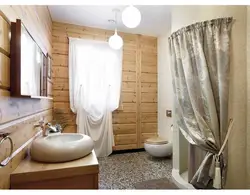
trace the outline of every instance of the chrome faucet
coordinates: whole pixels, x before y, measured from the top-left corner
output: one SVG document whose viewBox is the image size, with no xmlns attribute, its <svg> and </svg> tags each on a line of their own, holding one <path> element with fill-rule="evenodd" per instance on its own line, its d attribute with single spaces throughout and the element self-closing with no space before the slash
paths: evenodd
<svg viewBox="0 0 250 195">
<path fill-rule="evenodd" d="M 47 135 L 46 125 L 43 118 L 39 120 L 39 124 L 35 124 L 34 127 L 37 128 L 35 127 L 40 127 L 42 130 L 42 136 L 44 137 L 48 136 Z"/>
<path fill-rule="evenodd" d="M 61 129 L 56 125 L 54 126 L 50 124 L 52 123 L 46 123 L 47 127 L 48 127 L 47 130 L 49 133 L 60 133 L 61 131 Z"/>
<path fill-rule="evenodd" d="M 44 137 L 48 136 L 49 133 L 61 133 L 61 129 L 57 128 L 57 126 L 52 126 L 51 123 L 46 123 L 45 124 L 44 119 L 40 119 L 39 124 L 35 124 L 34 127 L 37 128 L 35 127 L 40 127 L 42 130 L 42 136 Z"/>
</svg>

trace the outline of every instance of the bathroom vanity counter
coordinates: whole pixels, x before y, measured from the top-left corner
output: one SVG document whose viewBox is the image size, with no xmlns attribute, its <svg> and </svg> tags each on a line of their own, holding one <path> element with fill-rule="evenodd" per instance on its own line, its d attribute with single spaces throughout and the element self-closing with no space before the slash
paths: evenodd
<svg viewBox="0 0 250 195">
<path fill-rule="evenodd" d="M 11 185 L 11 189 L 98 189 L 98 181 L 99 165 L 94 151 L 88 155 L 80 159 L 68 162 L 62 163 L 41 163 L 33 161 L 28 157 L 21 162 L 14 172 L 11 173 L 10 179 Z"/>
</svg>

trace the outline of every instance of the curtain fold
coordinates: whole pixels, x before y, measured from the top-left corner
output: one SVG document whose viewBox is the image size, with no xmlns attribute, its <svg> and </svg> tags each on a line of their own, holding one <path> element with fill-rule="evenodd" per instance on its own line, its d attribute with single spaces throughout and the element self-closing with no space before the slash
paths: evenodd
<svg viewBox="0 0 250 195">
<path fill-rule="evenodd" d="M 173 87 L 175 96 L 175 119 L 177 127 L 183 134 L 190 143 L 196 145 L 207 153 L 203 161 L 190 182 L 197 188 L 205 188 L 209 186 L 214 177 L 214 157 L 219 151 L 227 133 L 228 123 L 228 98 L 229 94 L 230 38 L 232 19 L 230 16 L 229 18 L 222 18 L 196 23 L 183 28 L 172 34 L 169 38 L 169 48 L 171 60 L 171 67 Z M 221 161 L 222 176 L 222 180 L 225 181 L 225 173 L 227 161 L 226 149 L 220 157 Z"/>
<path fill-rule="evenodd" d="M 112 146 L 114 145 L 112 123 L 112 112 L 119 107 L 120 94 L 121 88 L 122 62 L 122 50 L 114 50 L 110 48 L 107 42 L 69 38 L 69 80 L 70 102 L 70 107 L 73 112 L 77 114 L 76 121 L 78 132 L 88 135 L 93 139 L 95 152 L 98 157 L 107 156 L 112 153 Z"/>
</svg>

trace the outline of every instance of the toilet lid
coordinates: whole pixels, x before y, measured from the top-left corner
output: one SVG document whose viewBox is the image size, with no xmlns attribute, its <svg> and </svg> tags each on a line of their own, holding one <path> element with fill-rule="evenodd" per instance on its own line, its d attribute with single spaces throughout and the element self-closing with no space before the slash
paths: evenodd
<svg viewBox="0 0 250 195">
<path fill-rule="evenodd" d="M 168 143 L 167 139 L 165 139 L 161 137 L 154 137 L 147 139 L 145 142 L 145 143 L 157 145 L 166 144 Z"/>
</svg>

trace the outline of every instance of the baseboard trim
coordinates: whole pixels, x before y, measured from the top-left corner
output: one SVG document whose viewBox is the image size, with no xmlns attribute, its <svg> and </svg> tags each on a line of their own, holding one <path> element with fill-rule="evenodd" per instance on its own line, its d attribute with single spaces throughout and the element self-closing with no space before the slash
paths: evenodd
<svg viewBox="0 0 250 195">
<path fill-rule="evenodd" d="M 139 148 L 141 149 L 135 149 L 121 150 L 113 151 L 111 155 L 116 154 L 131 153 L 138 152 L 142 152 L 146 150 L 143 148 Z"/>
</svg>

